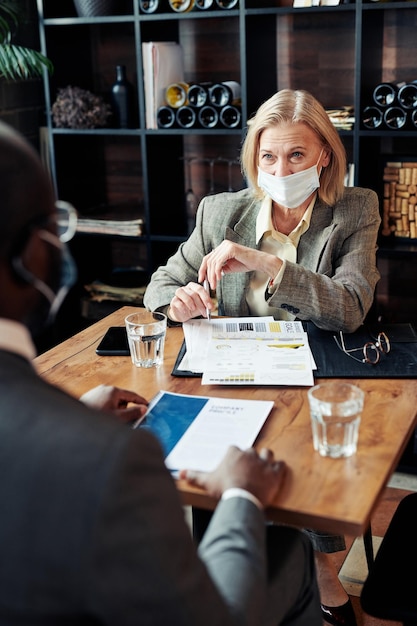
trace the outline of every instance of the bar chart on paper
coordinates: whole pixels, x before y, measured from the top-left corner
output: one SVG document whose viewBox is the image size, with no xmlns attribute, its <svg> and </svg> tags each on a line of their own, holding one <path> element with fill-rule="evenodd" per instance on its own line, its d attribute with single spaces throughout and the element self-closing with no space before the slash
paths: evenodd
<svg viewBox="0 0 417 626">
<path fill-rule="evenodd" d="M 202 377 L 202 384 L 241 385 L 297 385 L 310 386 L 314 384 L 313 373 L 314 363 L 307 336 L 300 322 L 277 321 L 270 317 L 251 317 L 247 318 L 219 318 L 209 321 L 204 319 L 187 322 L 183 326 L 187 350 L 187 367 L 194 372 L 203 362 Z"/>
</svg>

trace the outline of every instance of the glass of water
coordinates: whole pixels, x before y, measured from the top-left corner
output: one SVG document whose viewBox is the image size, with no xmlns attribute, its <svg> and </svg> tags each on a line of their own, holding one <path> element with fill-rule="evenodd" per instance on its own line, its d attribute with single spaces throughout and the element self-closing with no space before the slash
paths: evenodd
<svg viewBox="0 0 417 626">
<path fill-rule="evenodd" d="M 125 322 L 132 363 L 137 367 L 149 368 L 158 366 L 163 363 L 164 355 L 164 351 L 167 323 L 167 317 L 163 313 L 146 311 L 146 309 L 141 309 L 136 312 L 129 315 L 125 318 Z"/>
<path fill-rule="evenodd" d="M 320 455 L 335 458 L 348 457 L 356 453 L 361 416 L 364 402 L 364 392 L 358 387 L 349 383 L 338 381 L 334 381 L 317 385 L 308 390 L 314 449 L 318 451 Z"/>
</svg>

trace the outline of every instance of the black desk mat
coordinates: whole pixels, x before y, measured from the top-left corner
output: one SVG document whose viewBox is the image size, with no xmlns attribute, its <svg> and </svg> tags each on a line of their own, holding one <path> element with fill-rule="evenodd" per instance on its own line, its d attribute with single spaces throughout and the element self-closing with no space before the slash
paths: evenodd
<svg viewBox="0 0 417 626">
<path fill-rule="evenodd" d="M 343 353 L 338 347 L 334 339 L 336 333 L 319 329 L 312 322 L 302 323 L 308 335 L 310 345 L 316 364 L 317 368 L 313 373 L 315 378 L 417 378 L 417 333 L 412 324 L 377 324 L 361 326 L 355 333 L 344 333 L 346 348 L 353 348 L 361 347 L 368 341 L 373 341 L 381 331 L 385 332 L 389 338 L 391 345 L 391 351 L 386 355 L 381 355 L 380 361 L 375 365 L 360 363 Z M 202 372 L 183 371 L 178 369 L 186 350 L 185 340 L 181 346 L 171 375 L 181 377 L 202 377 Z M 355 356 L 361 357 L 361 351 L 358 351 Z"/>
<path fill-rule="evenodd" d="M 390 340 L 391 348 L 389 354 L 382 354 L 378 363 L 374 365 L 359 362 L 344 353 L 336 344 L 334 337 L 337 333 L 321 330 L 309 321 L 305 326 L 309 339 L 310 346 L 316 362 L 317 369 L 314 373 L 314 378 L 330 377 L 359 378 L 417 378 L 417 334 L 412 324 L 383 324 L 363 326 L 353 333 L 344 333 L 345 345 L 347 349 L 362 347 L 368 341 L 374 341 L 380 331 L 384 331 Z M 360 350 L 353 355 L 360 358 L 362 354 Z"/>
</svg>

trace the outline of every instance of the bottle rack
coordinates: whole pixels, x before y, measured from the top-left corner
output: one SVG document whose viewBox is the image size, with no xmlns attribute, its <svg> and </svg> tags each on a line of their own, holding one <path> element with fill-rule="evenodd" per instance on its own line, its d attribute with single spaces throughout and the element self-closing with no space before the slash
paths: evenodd
<svg viewBox="0 0 417 626">
<path fill-rule="evenodd" d="M 184 198 L 187 190 L 186 171 L 187 157 L 206 159 L 214 154 L 233 161 L 238 158 L 247 120 L 265 99 L 282 87 L 304 88 L 310 91 L 329 109 L 350 105 L 354 107 L 356 122 L 352 129 L 340 131 L 349 162 L 354 163 L 354 184 L 375 189 L 383 200 L 383 161 L 395 159 L 395 155 L 414 156 L 417 151 L 417 130 L 366 129 L 360 122 L 361 112 L 372 99 L 372 92 L 378 82 L 394 82 L 397 76 L 408 82 L 415 78 L 417 2 L 356 2 L 334 6 L 292 7 L 292 0 L 241 0 L 226 11 L 214 1 L 198 0 L 188 12 L 175 12 L 166 0 L 155 13 L 142 13 L 138 0 L 119 0 L 117 15 L 78 18 L 72 0 L 37 0 L 42 50 L 55 64 L 54 76 L 45 77 L 46 119 L 50 139 L 51 171 L 59 196 L 72 202 L 84 216 L 95 206 L 132 207 L 145 222 L 145 234 L 133 243 L 134 265 L 142 267 L 147 277 L 174 252 L 187 235 L 189 226 Z M 185 81 L 196 82 L 233 80 L 240 83 L 242 91 L 240 127 L 146 129 L 141 48 L 142 41 L 177 41 L 184 47 Z M 134 89 L 135 126 L 131 128 L 105 128 L 82 131 L 54 128 L 49 112 L 58 87 L 73 84 L 105 96 L 109 94 L 117 65 L 124 65 Z M 80 250 L 78 261 L 82 281 L 84 273 L 91 274 L 91 264 Z M 216 191 L 228 188 L 227 173 L 223 178 L 219 167 Z M 204 171 L 208 164 L 194 161 L 191 166 Z M 201 188 L 193 191 L 203 194 L 206 184 L 197 182 Z M 113 267 L 117 261 L 110 256 L 108 267 Z"/>
<path fill-rule="evenodd" d="M 395 84 L 391 83 L 382 83 L 376 86 L 373 92 L 373 101 L 363 109 L 361 117 L 362 126 L 368 129 L 409 130 L 417 130 L 417 81 L 405 82 Z"/>
<path fill-rule="evenodd" d="M 138 0 L 139 4 L 139 12 L 146 15 L 155 14 L 172 11 L 179 14 L 183 14 L 192 11 L 200 11 L 225 10 L 225 11 L 233 9 L 239 4 L 239 0 Z"/>
<path fill-rule="evenodd" d="M 168 105 L 162 105 L 157 112 L 157 118 L 158 128 L 162 130 L 173 128 L 194 129 L 214 129 L 221 128 L 226 129 L 241 128 L 241 110 L 240 106 L 230 105 L 226 105 L 222 107 L 215 107 L 212 105 L 204 105 L 200 107 L 194 107 L 190 105 L 183 105 L 179 107 L 171 107 Z"/>
</svg>

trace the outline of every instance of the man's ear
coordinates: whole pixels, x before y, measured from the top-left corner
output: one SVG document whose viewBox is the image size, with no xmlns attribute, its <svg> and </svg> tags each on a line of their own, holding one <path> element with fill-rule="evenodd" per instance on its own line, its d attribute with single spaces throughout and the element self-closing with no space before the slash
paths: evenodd
<svg viewBox="0 0 417 626">
<path fill-rule="evenodd" d="M 20 284 L 33 284 L 33 275 L 24 265 L 21 256 L 15 256 L 11 258 L 10 263 L 11 268 L 13 277 L 16 282 Z"/>
<path fill-rule="evenodd" d="M 42 280 L 45 278 L 48 267 L 49 259 L 46 255 L 46 246 L 44 246 L 37 229 L 32 228 L 21 236 L 12 250 L 10 257 L 10 266 L 15 280 L 19 283 L 33 285 L 38 278 Z"/>
<path fill-rule="evenodd" d="M 40 255 L 33 254 L 33 247 L 39 237 L 34 237 L 34 241 L 29 245 L 31 235 L 24 244 L 22 237 L 19 242 L 12 247 L 12 251 L 1 256 L 0 261 L 0 285 L 1 293 L 8 295 L 0 299 L 0 317 L 3 317 L 16 320 L 26 324 L 32 312 L 36 308 L 41 297 L 35 283 L 38 281 L 39 267 L 35 262 L 35 257 Z M 38 245 L 40 249 L 40 243 L 38 240 Z M 11 253 L 15 253 L 14 257 Z"/>
</svg>

